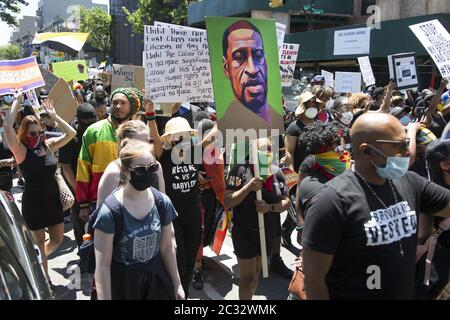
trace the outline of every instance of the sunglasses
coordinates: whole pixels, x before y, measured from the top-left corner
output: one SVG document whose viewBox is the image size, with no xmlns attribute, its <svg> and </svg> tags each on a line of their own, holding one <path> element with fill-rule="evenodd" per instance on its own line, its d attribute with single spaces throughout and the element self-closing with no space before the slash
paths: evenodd
<svg viewBox="0 0 450 320">
<path fill-rule="evenodd" d="M 33 131 L 28 134 L 33 137 L 37 135 L 42 135 L 46 132 L 44 130 L 41 130 L 37 131 Z"/>
<path fill-rule="evenodd" d="M 148 172 L 155 173 L 157 172 L 159 168 L 159 164 L 157 163 L 151 163 L 153 164 L 145 165 L 140 165 L 133 167 L 130 168 L 130 171 L 135 173 L 136 175 L 141 176 Z"/>
<path fill-rule="evenodd" d="M 399 149 L 399 152 L 403 154 L 404 153 L 409 149 L 410 143 L 410 139 L 408 138 L 404 140 L 375 140 L 370 142 L 375 143 L 394 144 L 398 145 Z"/>
</svg>

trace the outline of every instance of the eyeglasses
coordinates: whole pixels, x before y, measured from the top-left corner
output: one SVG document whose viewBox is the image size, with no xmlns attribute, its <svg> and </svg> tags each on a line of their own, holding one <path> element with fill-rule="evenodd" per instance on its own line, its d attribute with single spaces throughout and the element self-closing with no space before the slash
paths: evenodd
<svg viewBox="0 0 450 320">
<path fill-rule="evenodd" d="M 400 153 L 404 153 L 409 149 L 410 143 L 410 139 L 408 138 L 404 140 L 375 140 L 370 142 L 375 143 L 373 142 L 378 143 L 393 144 L 397 144 L 399 147 L 399 151 Z"/>
<path fill-rule="evenodd" d="M 33 137 L 37 135 L 42 135 L 46 132 L 44 130 L 41 130 L 37 131 L 32 131 L 28 134 Z"/>
<path fill-rule="evenodd" d="M 154 163 L 147 165 L 139 165 L 135 167 L 131 167 L 130 170 L 130 171 L 135 173 L 136 175 L 141 176 L 148 172 L 149 170 L 151 173 L 155 173 L 157 172 L 159 168 L 159 164 L 155 162 L 156 163 Z"/>
</svg>

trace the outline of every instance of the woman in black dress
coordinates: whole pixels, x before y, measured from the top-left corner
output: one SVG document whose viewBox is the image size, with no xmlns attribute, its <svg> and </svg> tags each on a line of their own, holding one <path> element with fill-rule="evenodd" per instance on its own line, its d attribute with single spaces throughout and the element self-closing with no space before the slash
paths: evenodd
<svg viewBox="0 0 450 320">
<path fill-rule="evenodd" d="M 45 100 L 42 106 L 49 116 L 57 123 L 64 133 L 63 135 L 45 140 L 44 126 L 36 116 L 26 116 L 22 121 L 17 133 L 17 135 L 13 127 L 18 110 L 23 98 L 22 92 L 17 92 L 15 96 L 15 100 L 12 106 L 10 114 L 5 120 L 4 124 L 7 142 L 26 181 L 25 187 L 22 198 L 22 214 L 41 252 L 44 270 L 48 278 L 47 256 L 56 250 L 62 241 L 64 236 L 63 211 L 59 195 L 59 189 L 55 177 L 58 159 L 54 155 L 57 150 L 66 144 L 76 135 L 76 131 L 66 122 L 56 114 L 52 101 Z M 45 243 L 45 231 L 46 227 L 50 237 L 49 242 Z"/>
</svg>

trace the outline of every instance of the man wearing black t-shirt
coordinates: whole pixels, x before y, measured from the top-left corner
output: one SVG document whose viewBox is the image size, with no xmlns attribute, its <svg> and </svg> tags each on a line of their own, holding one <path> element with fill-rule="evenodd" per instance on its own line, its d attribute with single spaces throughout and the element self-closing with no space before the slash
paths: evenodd
<svg viewBox="0 0 450 320">
<path fill-rule="evenodd" d="M 397 119 L 390 115 L 382 113 L 363 114 L 354 124 L 351 130 L 351 141 L 356 171 L 348 171 L 327 183 L 311 201 L 307 208 L 302 241 L 304 248 L 304 266 L 306 293 L 309 299 L 411 299 L 413 295 L 417 236 L 417 216 L 419 212 L 444 217 L 450 217 L 450 192 L 434 183 L 430 182 L 414 173 L 408 172 L 409 160 L 408 142 L 405 129 Z"/>
</svg>

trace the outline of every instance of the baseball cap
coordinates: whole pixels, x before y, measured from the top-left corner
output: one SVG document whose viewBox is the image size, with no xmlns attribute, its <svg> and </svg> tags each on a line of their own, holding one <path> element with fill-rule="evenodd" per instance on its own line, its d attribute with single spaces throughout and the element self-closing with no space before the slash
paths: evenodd
<svg viewBox="0 0 450 320">
<path fill-rule="evenodd" d="M 448 158 L 450 154 L 450 139 L 444 139 L 446 140 L 439 139 L 434 141 L 427 146 L 426 153 L 425 152 L 426 159 L 430 164 L 434 165 L 439 162 Z"/>
</svg>

